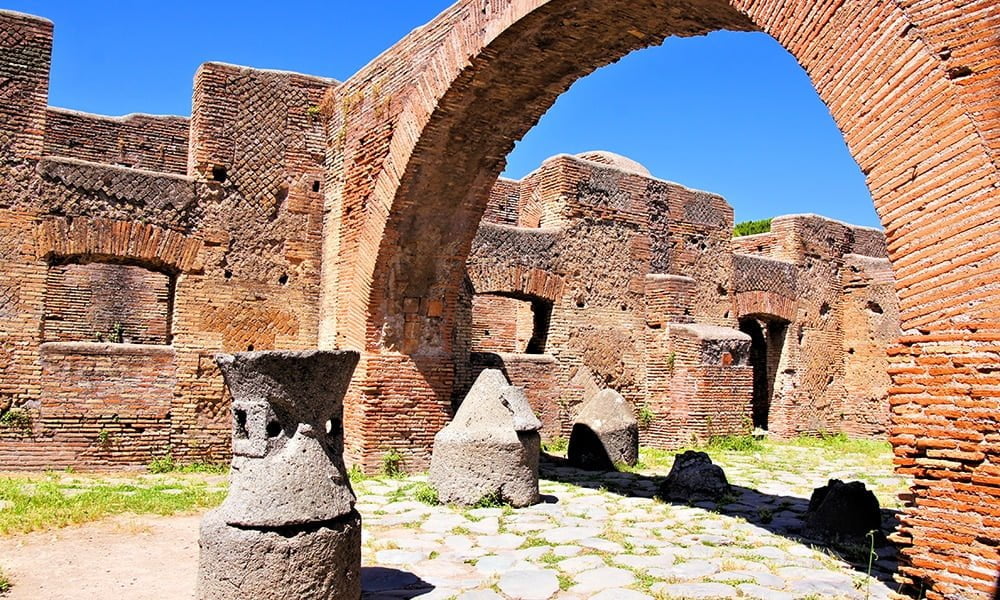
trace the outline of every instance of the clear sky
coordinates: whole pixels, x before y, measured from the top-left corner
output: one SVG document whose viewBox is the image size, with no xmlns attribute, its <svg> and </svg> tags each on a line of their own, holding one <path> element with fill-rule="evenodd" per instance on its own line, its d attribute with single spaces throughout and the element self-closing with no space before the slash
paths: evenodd
<svg viewBox="0 0 1000 600">
<path fill-rule="evenodd" d="M 833 120 L 795 60 L 767 35 L 719 32 L 702 38 L 668 40 L 662 47 L 640 51 L 579 81 L 511 153 L 506 176 L 522 177 L 550 155 L 598 149 L 614 151 L 644 163 L 655 176 L 724 195 L 734 207 L 739 221 L 797 212 L 813 212 L 862 225 L 879 226 L 869 192 Z M 415 27 L 427 22 L 452 2 L 445 0 L 302 0 L 295 2 L 212 0 L 5 0 L 3 8 L 49 17 L 56 24 L 50 103 L 57 106 L 110 115 L 138 112 L 190 115 L 192 78 L 200 62 L 217 61 L 321 75 L 344 80 Z"/>
</svg>

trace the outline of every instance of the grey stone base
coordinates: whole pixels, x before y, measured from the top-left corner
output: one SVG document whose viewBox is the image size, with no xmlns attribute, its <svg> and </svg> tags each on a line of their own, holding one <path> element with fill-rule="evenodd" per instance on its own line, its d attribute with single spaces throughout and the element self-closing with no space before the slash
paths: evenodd
<svg viewBox="0 0 1000 600">
<path fill-rule="evenodd" d="M 487 496 L 494 495 L 515 507 L 523 507 L 539 502 L 538 469 L 540 449 L 540 438 L 537 432 L 520 433 L 513 442 L 503 443 L 488 438 L 476 439 L 469 435 L 451 435 L 445 429 L 435 439 L 429 478 L 431 485 L 438 491 L 438 498 L 441 502 L 465 505 L 472 505 Z"/>
<path fill-rule="evenodd" d="M 307 527 L 260 530 L 238 528 L 226 524 L 215 511 L 207 513 L 201 523 L 199 546 L 200 550 L 197 596 L 200 600 L 286 600 L 290 599 L 357 600 L 361 595 L 360 567 L 361 563 L 361 517 L 356 511 L 335 522 L 314 528 Z"/>
</svg>

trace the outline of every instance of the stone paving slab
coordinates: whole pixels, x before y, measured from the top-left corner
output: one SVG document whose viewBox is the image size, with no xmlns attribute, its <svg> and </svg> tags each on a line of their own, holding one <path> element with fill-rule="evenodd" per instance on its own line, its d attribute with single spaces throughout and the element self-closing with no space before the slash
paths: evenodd
<svg viewBox="0 0 1000 600">
<path fill-rule="evenodd" d="M 662 474 L 592 473 L 550 464 L 543 465 L 541 487 L 546 502 L 525 508 L 429 506 L 412 500 L 424 477 L 366 480 L 356 484 L 365 532 L 362 564 L 396 570 L 383 573 L 376 586 L 365 585 L 364 598 L 478 599 L 661 599 L 746 597 L 778 600 L 888 598 L 895 553 L 892 548 L 879 549 L 878 568 L 870 575 L 863 569 L 855 568 L 830 551 L 797 536 L 812 488 L 826 483 L 827 475 L 820 469 L 778 474 L 768 473 L 739 456 L 725 470 L 736 491 L 725 505 L 689 506 L 665 503 L 645 496 Z M 846 477 L 870 466 L 824 465 Z M 899 481 L 885 475 L 882 495 Z M 757 478 L 771 476 L 765 486 Z"/>
</svg>

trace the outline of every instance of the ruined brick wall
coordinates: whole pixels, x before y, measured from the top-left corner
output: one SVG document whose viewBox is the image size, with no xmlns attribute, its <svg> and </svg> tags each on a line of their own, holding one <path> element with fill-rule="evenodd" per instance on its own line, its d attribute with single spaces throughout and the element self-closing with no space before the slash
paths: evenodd
<svg viewBox="0 0 1000 600">
<path fill-rule="evenodd" d="M 889 365 L 887 349 L 897 343 L 902 333 L 899 323 L 899 305 L 895 290 L 895 279 L 888 259 L 849 254 L 845 258 L 842 270 L 842 283 L 844 291 L 843 327 L 844 333 L 843 359 L 845 364 L 844 379 L 845 392 L 838 410 L 842 423 L 840 429 L 854 435 L 868 436 L 885 434 L 889 424 L 888 393 L 892 383 L 888 373 Z"/>
<path fill-rule="evenodd" d="M 5 82 L 0 98 L 0 153 L 8 161 L 29 158 L 39 158 L 43 153 L 43 138 L 46 119 L 53 24 L 45 19 L 13 12 L 4 11 L 0 17 L 0 77 Z"/>
<path fill-rule="evenodd" d="M 44 144 L 44 154 L 167 173 L 182 174 L 187 173 L 189 119 L 182 117 L 135 114 L 121 117 L 109 117 L 50 107 L 46 113 Z"/>
<path fill-rule="evenodd" d="M 6 468 L 51 468 L 69 466 L 99 468 L 145 465 L 153 458 L 162 455 L 170 445 L 171 433 L 170 413 L 176 382 L 174 350 L 167 346 L 118 345 L 74 342 L 70 343 L 47 343 L 40 348 L 41 387 L 44 409 L 33 413 L 30 429 L 12 428 L 0 429 L 0 463 Z"/>
<path fill-rule="evenodd" d="M 885 381 L 874 381 L 866 387 L 865 376 L 875 374 L 889 346 L 895 343 L 899 334 L 892 272 L 886 260 L 884 235 L 875 229 L 852 226 L 814 215 L 791 215 L 774 218 L 771 233 L 733 239 L 734 248 L 747 254 L 736 254 L 735 287 L 737 315 L 784 328 L 780 349 L 768 347 L 768 371 L 774 373 L 770 389 L 769 429 L 780 437 L 821 432 L 845 432 L 857 435 L 878 435 L 888 426 L 887 400 L 888 388 Z M 885 320 L 869 321 L 852 309 L 859 296 L 876 294 L 887 307 Z M 859 261 L 886 265 L 875 279 L 856 279 L 848 283 L 845 272 L 850 270 L 846 257 Z M 861 354 L 848 352 L 863 339 L 864 343 Z M 844 348 L 844 353 L 829 353 L 829 347 Z M 868 394 L 863 402 L 858 394 Z"/>
<path fill-rule="evenodd" d="M 155 455 L 170 453 L 182 460 L 220 459 L 228 456 L 228 408 L 221 378 L 211 358 L 215 352 L 273 348 L 302 349 L 317 346 L 323 213 L 322 198 L 325 126 L 315 108 L 335 82 L 326 79 L 207 64 L 197 79 L 191 142 L 213 136 L 215 155 L 204 144 L 187 147 L 187 124 L 185 119 L 149 117 L 110 119 L 45 108 L 44 92 L 4 96 L 0 108 L 11 116 L 11 143 L 31 140 L 37 152 L 16 154 L 3 163 L 4 186 L 0 190 L 0 268 L 9 284 L 0 284 L 0 409 L 25 411 L 32 423 L 29 431 L 10 432 L 0 443 L 1 466 L 142 464 Z M 19 68 L 12 90 L 45 90 L 52 25 L 34 18 L 1 13 L 0 30 L 8 37 L 0 65 L 37 63 L 38 69 Z M 46 340 L 95 340 L 99 334 L 125 343 L 74 346 L 43 344 Z M 69 401 L 67 395 L 82 396 L 85 389 L 94 389 L 92 405 Z M 53 121 L 51 130 L 31 128 L 47 116 Z"/>
<path fill-rule="evenodd" d="M 533 360 L 531 371 L 509 368 L 513 383 L 524 386 L 541 413 L 559 426 L 547 426 L 545 433 L 567 434 L 578 404 L 597 388 L 611 387 L 623 394 L 636 410 L 651 404 L 656 389 L 662 415 L 677 414 L 666 399 L 690 394 L 701 409 L 723 411 L 731 408 L 709 392 L 699 377 L 709 377 L 707 369 L 684 383 L 670 372 L 662 382 L 657 377 L 674 351 L 669 341 L 659 346 L 646 333 L 652 324 L 646 302 L 663 303 L 657 328 L 673 322 L 735 323 L 731 293 L 732 255 L 727 251 L 733 211 L 720 197 L 651 178 L 641 165 L 609 153 L 589 153 L 576 157 L 561 155 L 550 159 L 514 187 L 510 181 L 502 180 L 494 191 L 466 267 L 472 286 L 467 291 L 473 314 L 470 326 L 459 319 L 454 344 L 457 353 L 478 349 L 508 350 L 518 323 L 515 314 L 492 302 L 493 314 L 478 308 L 491 300 L 481 292 L 496 291 L 517 295 L 524 292 L 521 274 L 537 273 L 536 280 L 563 281 L 557 295 L 541 292 L 552 301 L 543 361 Z M 739 418 L 716 417 L 716 434 L 743 431 L 746 399 L 741 381 L 747 371 L 727 371 L 728 365 L 718 373 L 738 398 Z M 695 433 L 682 418 L 670 436 L 653 434 L 655 427 L 644 428 L 644 443 L 687 444 Z M 686 285 L 665 287 L 658 295 L 648 288 L 649 274 L 674 269 L 694 276 L 668 278 L 664 281 L 685 280 Z M 472 380 L 458 361 L 455 401 L 459 401 Z M 504 354 L 503 363 L 520 367 L 522 361 L 532 361 L 531 356 Z M 550 375 L 540 382 L 538 367 L 543 365 Z M 486 330 L 497 337 L 492 341 L 483 339 Z M 517 201 L 517 213 L 512 215 L 509 207 Z M 699 424 L 702 435 L 709 430 Z"/>
<path fill-rule="evenodd" d="M 561 295 L 554 297 L 546 344 L 555 387 L 539 396 L 552 399 L 542 409 L 568 423 L 590 384 L 615 388 L 654 420 L 643 430 L 643 442 L 671 448 L 711 437 L 748 430 L 752 366 L 702 364 L 695 349 L 677 341 L 685 323 L 733 328 L 745 319 L 758 321 L 763 351 L 753 418 L 780 437 L 833 431 L 868 436 L 883 434 L 887 425 L 887 381 L 866 383 L 865 377 L 886 366 L 886 349 L 899 333 L 891 268 L 887 266 L 883 233 L 811 215 L 776 217 L 772 234 L 731 239 L 732 211 L 721 197 L 652 178 L 640 165 L 606 152 L 578 156 L 554 156 L 518 184 L 502 179 L 493 192 L 467 265 L 470 284 L 463 298 L 453 347 L 461 357 L 472 351 L 522 352 L 526 321 L 516 302 L 488 292 L 524 295 L 526 274 L 538 274 L 537 280 L 564 280 Z M 852 311 L 861 297 L 876 297 L 887 306 L 883 319 L 861 319 Z M 455 403 L 472 382 L 469 369 L 457 362 Z M 844 279 L 861 263 L 884 266 L 864 278 Z M 526 221 L 547 227 L 525 227 Z M 843 345 L 843 353 L 827 351 Z M 513 382 L 527 387 L 531 380 Z"/>
<path fill-rule="evenodd" d="M 222 379 L 212 360 L 213 353 L 274 349 L 309 349 L 317 344 L 323 216 L 322 205 L 322 172 L 325 124 L 315 108 L 335 81 L 301 75 L 211 63 L 201 66 L 195 78 L 188 174 L 204 186 L 203 217 L 198 230 L 206 243 L 204 272 L 179 278 L 176 287 L 174 345 L 178 352 L 180 400 L 174 409 L 180 454 L 202 455 L 208 450 L 219 455 L 227 452 L 225 433 L 229 426 Z"/>
<path fill-rule="evenodd" d="M 719 29 L 764 30 L 797 58 L 843 133 L 846 144 L 865 175 L 888 236 L 887 250 L 897 278 L 904 335 L 894 355 L 891 396 L 899 473 L 914 478 L 913 501 L 904 520 L 905 563 L 900 572 L 906 583 L 925 584 L 927 597 L 991 597 L 996 581 L 1000 530 L 991 511 L 998 498 L 993 438 L 999 421 L 994 389 L 998 383 L 996 280 L 999 271 L 998 141 L 997 90 L 1000 8 L 993 0 L 917 2 L 787 2 L 780 0 L 690 0 L 680 8 L 672 1 L 581 3 L 572 0 L 462 1 L 388 51 L 343 86 L 343 99 L 363 97 L 365 102 L 353 103 L 343 137 L 343 157 L 332 160 L 331 180 L 337 183 L 330 209 L 346 216 L 328 248 L 337 261 L 336 277 L 326 278 L 329 290 L 348 289 L 349 298 L 326 295 L 337 315 L 324 325 L 331 334 L 369 352 L 413 352 L 406 337 L 444 342 L 434 349 L 447 353 L 467 249 L 505 155 L 573 81 L 635 49 L 657 44 L 667 35 L 695 35 Z M 937 449 L 915 444 L 929 437 L 942 444 L 964 439 L 977 450 L 943 459 Z M 453 215 L 446 240 L 439 224 L 441 214 Z M 960 518 L 969 523 L 953 536 Z M 367 375 L 393 378 L 392 372 Z"/>
<path fill-rule="evenodd" d="M 490 294 L 482 294 L 473 296 L 472 317 L 470 329 L 471 350 L 475 352 L 497 352 L 524 353 L 532 336 L 534 318 L 530 301 Z"/>
</svg>

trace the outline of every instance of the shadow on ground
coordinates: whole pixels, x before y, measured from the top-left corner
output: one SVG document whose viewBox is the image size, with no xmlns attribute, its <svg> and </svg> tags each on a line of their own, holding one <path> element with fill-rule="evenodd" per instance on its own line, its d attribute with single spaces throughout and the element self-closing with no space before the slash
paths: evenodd
<svg viewBox="0 0 1000 600">
<path fill-rule="evenodd" d="M 733 485 L 730 497 L 720 502 L 701 501 L 688 504 L 674 501 L 665 501 L 672 504 L 689 505 L 734 518 L 741 518 L 762 529 L 806 545 L 829 551 L 851 565 L 854 569 L 864 574 L 869 574 L 868 545 L 846 546 L 834 546 L 824 541 L 811 538 L 803 534 L 804 518 L 809 502 L 809 498 L 769 494 L 745 487 Z M 543 478 L 593 489 L 603 489 L 623 496 L 652 497 L 666 477 L 644 475 L 619 471 L 588 471 L 571 466 L 565 458 L 543 454 L 540 474 Z M 871 575 L 888 586 L 896 586 L 893 577 L 898 567 L 898 551 L 892 543 L 883 539 L 881 545 L 875 548 L 878 557 L 871 566 Z M 897 510 L 882 509 L 882 531 L 887 535 L 896 529 L 899 523 Z"/>
<path fill-rule="evenodd" d="M 362 593 L 362 600 L 407 600 L 433 591 L 436 587 L 412 573 L 392 568 L 372 566 L 373 567 L 362 567 L 361 571 Z"/>
</svg>

